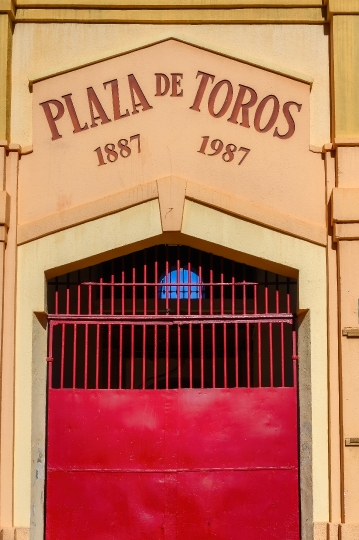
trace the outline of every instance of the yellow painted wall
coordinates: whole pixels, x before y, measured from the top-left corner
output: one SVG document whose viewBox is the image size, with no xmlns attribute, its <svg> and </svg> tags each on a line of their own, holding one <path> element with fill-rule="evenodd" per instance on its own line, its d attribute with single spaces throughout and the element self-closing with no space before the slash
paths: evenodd
<svg viewBox="0 0 359 540">
<path fill-rule="evenodd" d="M 160 242 L 161 229 L 160 214 L 157 199 L 115 214 L 62 231 L 20 246 L 18 252 L 16 360 L 15 453 L 15 491 L 14 526 L 29 526 L 30 518 L 31 435 L 32 413 L 31 380 L 35 373 L 37 384 L 45 390 L 45 377 L 40 378 L 36 366 L 42 366 L 46 356 L 46 348 L 39 354 L 39 344 L 32 341 L 39 339 L 33 331 L 33 312 L 45 310 L 45 272 L 52 274 L 64 272 L 68 264 L 75 263 L 87 266 L 91 257 L 110 258 L 118 254 L 118 249 L 140 241 L 157 237 Z M 243 253 L 259 259 L 264 268 L 272 263 L 288 266 L 288 273 L 299 270 L 299 308 L 311 310 L 312 341 L 313 448 L 314 520 L 324 522 L 329 520 L 328 495 L 327 376 L 326 306 L 326 249 L 320 246 L 270 230 L 186 200 L 182 229 L 186 240 L 194 244 L 199 240 L 218 244 L 233 250 L 237 259 L 241 260 Z"/>
<path fill-rule="evenodd" d="M 11 140 L 24 146 L 32 144 L 31 122 L 32 106 L 32 98 L 28 86 L 28 81 L 45 73 L 99 59 L 112 53 L 129 50 L 151 41 L 156 41 L 171 36 L 197 43 L 212 49 L 239 57 L 246 56 L 276 65 L 280 68 L 299 72 L 314 79 L 311 96 L 311 145 L 320 146 L 330 141 L 329 49 L 329 38 L 324 25 L 177 25 L 93 24 L 19 23 L 15 25 L 13 44 L 11 126 Z"/>
</svg>

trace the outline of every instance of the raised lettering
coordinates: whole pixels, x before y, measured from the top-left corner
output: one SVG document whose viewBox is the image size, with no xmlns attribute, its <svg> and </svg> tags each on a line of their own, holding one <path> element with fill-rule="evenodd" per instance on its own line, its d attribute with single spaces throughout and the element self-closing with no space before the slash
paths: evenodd
<svg viewBox="0 0 359 540">
<path fill-rule="evenodd" d="M 200 75 L 202 75 L 202 76 L 197 92 L 194 102 L 190 109 L 200 112 L 200 107 L 203 96 L 209 80 L 213 83 L 215 76 L 213 75 L 208 74 L 204 72 L 198 71 L 196 78 Z"/>
<path fill-rule="evenodd" d="M 95 120 L 101 120 L 101 124 L 105 124 L 111 122 L 111 120 L 107 116 L 94 90 L 92 87 L 87 88 L 87 92 L 89 104 L 91 119 L 92 120 L 91 127 L 97 127 L 98 125 Z M 95 117 L 94 107 L 98 113 Z"/>
<path fill-rule="evenodd" d="M 172 83 L 172 91 L 171 96 L 174 97 L 182 97 L 183 95 L 183 89 L 181 89 L 180 88 L 181 83 L 181 79 L 183 79 L 183 74 L 179 73 L 171 73 Z M 178 93 L 179 88 L 180 89 L 180 91 Z"/>
<path fill-rule="evenodd" d="M 72 101 L 72 94 L 68 94 L 63 96 L 62 96 L 65 101 L 71 120 L 74 128 L 73 133 L 76 133 L 89 129 L 87 123 L 85 123 L 83 127 L 81 127 L 74 105 Z"/>
<path fill-rule="evenodd" d="M 231 83 L 227 80 L 222 80 L 215 85 L 211 92 L 208 103 L 208 109 L 210 114 L 214 117 L 218 118 L 223 116 L 227 112 L 230 105 L 232 101 L 233 95 L 233 88 Z M 216 98 L 220 90 L 225 84 L 227 87 L 227 91 L 225 99 L 223 104 L 217 113 L 214 112 L 214 107 Z"/>
<path fill-rule="evenodd" d="M 118 81 L 119 80 L 115 79 L 103 83 L 104 89 L 109 84 L 111 85 L 112 97 L 113 106 L 114 120 L 116 120 L 129 116 L 130 114 L 128 108 L 124 114 L 121 114 L 120 106 L 119 91 Z"/>
<path fill-rule="evenodd" d="M 230 117 L 227 121 L 238 125 L 238 117 L 241 110 L 242 110 L 242 120 L 240 123 L 241 126 L 248 128 L 250 128 L 249 119 L 249 114 L 248 110 L 256 104 L 257 100 L 257 94 L 254 89 L 243 85 L 239 85 L 239 89 L 237 97 Z M 243 103 L 245 95 L 248 91 L 250 95 L 249 100 L 245 103 Z"/>
<path fill-rule="evenodd" d="M 293 118 L 290 112 L 290 107 L 293 105 L 297 107 L 298 112 L 300 112 L 302 107 L 302 105 L 295 102 L 289 101 L 291 102 L 286 102 L 283 106 L 283 112 L 284 116 L 287 121 L 288 125 L 288 130 L 286 134 L 280 135 L 278 131 L 278 128 L 275 129 L 273 136 L 278 137 L 282 139 L 288 139 L 292 137 L 295 131 L 295 123 Z"/>
<path fill-rule="evenodd" d="M 52 141 L 57 139 L 62 138 L 57 128 L 56 122 L 63 117 L 64 111 L 64 106 L 61 101 L 55 100 L 49 100 L 40 104 L 43 108 L 47 120 L 52 134 Z M 54 116 L 51 109 L 50 105 L 55 106 L 57 110 L 57 114 Z"/>
<path fill-rule="evenodd" d="M 146 98 L 135 77 L 132 73 L 131 75 L 128 75 L 129 86 L 130 88 L 131 97 L 133 108 L 132 115 L 137 114 L 141 111 L 137 111 L 137 107 L 141 106 L 143 111 L 145 111 L 153 108 L 149 103 Z M 135 93 L 139 101 L 136 103 Z"/>
<path fill-rule="evenodd" d="M 257 131 L 263 133 L 268 132 L 274 125 L 277 120 L 279 114 L 280 106 L 279 101 L 277 97 L 273 95 L 269 95 L 264 98 L 260 103 L 257 108 L 255 115 L 254 122 L 254 126 Z M 261 129 L 260 123 L 263 112 L 266 106 L 272 99 L 273 103 L 273 110 L 269 119 L 266 125 Z"/>
<path fill-rule="evenodd" d="M 164 74 L 160 73 L 155 73 L 156 79 L 156 92 L 155 96 L 163 96 L 167 94 L 170 88 L 170 81 L 168 76 Z M 162 91 L 162 80 L 164 83 L 164 88 Z"/>
</svg>

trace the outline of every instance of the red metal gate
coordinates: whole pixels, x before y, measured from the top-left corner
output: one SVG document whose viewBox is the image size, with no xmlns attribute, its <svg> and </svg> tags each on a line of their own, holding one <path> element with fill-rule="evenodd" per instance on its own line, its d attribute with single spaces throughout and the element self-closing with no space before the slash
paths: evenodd
<svg viewBox="0 0 359 540">
<path fill-rule="evenodd" d="M 46 540 L 59 540 L 65 538 L 108 540 L 173 540 L 237 540 L 299 540 L 297 388 L 296 335 L 293 316 L 296 300 L 296 281 L 183 246 L 158 246 L 52 280 L 48 289 L 49 312 L 48 435 L 46 513 Z"/>
</svg>

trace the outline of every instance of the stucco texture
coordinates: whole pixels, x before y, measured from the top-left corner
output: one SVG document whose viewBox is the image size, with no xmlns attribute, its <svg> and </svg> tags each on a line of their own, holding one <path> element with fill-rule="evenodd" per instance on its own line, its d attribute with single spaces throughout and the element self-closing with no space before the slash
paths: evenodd
<svg viewBox="0 0 359 540">
<path fill-rule="evenodd" d="M 325 27 L 313 25 L 174 25 L 97 24 L 51 23 L 46 24 L 28 23 L 24 24 L 18 23 L 15 28 L 13 43 L 11 116 L 11 141 L 26 146 L 32 144 L 32 96 L 29 90 L 28 81 L 43 74 L 78 65 L 116 53 L 127 51 L 153 41 L 157 41 L 171 36 L 188 41 L 192 40 L 206 47 L 238 57 L 258 58 L 259 63 L 267 62 L 285 70 L 296 71 L 314 79 L 311 94 L 311 130 L 310 143 L 315 146 L 321 146 L 330 141 L 329 40 Z"/>
</svg>

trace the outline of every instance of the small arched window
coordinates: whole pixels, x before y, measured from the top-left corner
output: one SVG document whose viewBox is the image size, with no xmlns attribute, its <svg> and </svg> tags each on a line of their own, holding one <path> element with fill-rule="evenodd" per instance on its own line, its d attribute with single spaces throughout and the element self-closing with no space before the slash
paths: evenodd
<svg viewBox="0 0 359 540">
<path fill-rule="evenodd" d="M 194 299 L 205 298 L 205 287 L 200 285 L 201 281 L 197 272 L 192 269 L 189 272 L 188 269 L 182 268 L 178 270 L 175 268 L 169 271 L 168 273 L 163 275 L 160 280 L 160 284 L 164 284 L 159 288 L 158 299 L 177 299 L 178 297 L 181 299 Z"/>
</svg>

